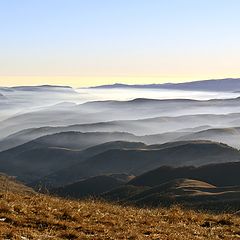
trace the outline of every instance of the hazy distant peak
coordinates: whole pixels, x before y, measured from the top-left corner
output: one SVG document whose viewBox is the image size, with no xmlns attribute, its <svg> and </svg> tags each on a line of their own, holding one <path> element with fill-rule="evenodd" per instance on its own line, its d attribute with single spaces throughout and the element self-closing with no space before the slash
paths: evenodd
<svg viewBox="0 0 240 240">
<path fill-rule="evenodd" d="M 24 88 L 67 88 L 71 89 L 73 88 L 69 86 L 57 85 L 38 85 L 34 86 L 21 86 L 11 87 L 15 89 Z"/>
<path fill-rule="evenodd" d="M 178 83 L 174 83 L 152 84 L 148 84 L 132 85 L 117 83 L 110 85 L 104 85 L 92 87 L 91 88 L 101 89 L 122 88 L 139 88 L 166 89 L 184 90 L 207 91 L 231 91 L 237 92 L 235 91 L 240 91 L 240 78 L 232 79 L 234 78 L 227 78 L 225 79 L 219 79 L 203 80 L 187 82 Z"/>
<path fill-rule="evenodd" d="M 53 90 L 53 92 L 58 91 L 74 91 L 74 89 L 72 87 L 68 86 L 49 85 L 39 85 L 37 86 L 21 86 L 11 87 L 12 90 L 19 91 L 48 91 L 52 92 Z"/>
<path fill-rule="evenodd" d="M 120 104 L 125 104 L 127 105 L 133 103 L 133 104 L 138 103 L 136 104 L 149 103 L 162 103 L 160 102 L 167 103 L 189 102 L 200 102 L 200 100 L 189 99 L 185 98 L 187 99 L 162 99 L 144 98 L 134 98 L 136 99 L 128 100 L 109 100 L 105 100 L 91 101 L 79 104 L 78 106 L 85 106 L 101 104 L 101 106 L 105 105 Z"/>
</svg>

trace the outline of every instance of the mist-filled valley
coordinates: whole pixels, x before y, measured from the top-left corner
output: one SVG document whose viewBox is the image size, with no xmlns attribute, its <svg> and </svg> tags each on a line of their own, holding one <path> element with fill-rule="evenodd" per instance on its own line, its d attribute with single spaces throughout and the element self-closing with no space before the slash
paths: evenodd
<svg viewBox="0 0 240 240">
<path fill-rule="evenodd" d="M 38 191 L 47 191 L 56 195 L 73 198 L 99 197 L 109 201 L 120 202 L 131 204 L 153 206 L 167 206 L 178 203 L 191 208 L 200 208 L 221 211 L 237 209 L 240 205 L 240 182 L 238 172 L 240 165 L 240 92 L 226 88 L 214 90 L 203 88 L 205 81 L 201 81 L 201 87 L 173 86 L 147 86 L 112 85 L 89 88 L 74 89 L 70 87 L 46 85 L 42 86 L 4 87 L 0 88 L 0 172 L 12 176 Z M 214 85 L 221 84 L 227 80 L 213 80 Z M 226 201 L 226 206 L 221 207 L 220 201 Z M 240 80 L 235 80 L 236 88 Z"/>
<path fill-rule="evenodd" d="M 239 18 L 240 0 L 163 1 L 131 0 L 112 1 L 44 0 L 39 1 L 23 0 L 0 1 L 0 237 L 4 240 L 240 240 L 240 44 Z"/>
</svg>

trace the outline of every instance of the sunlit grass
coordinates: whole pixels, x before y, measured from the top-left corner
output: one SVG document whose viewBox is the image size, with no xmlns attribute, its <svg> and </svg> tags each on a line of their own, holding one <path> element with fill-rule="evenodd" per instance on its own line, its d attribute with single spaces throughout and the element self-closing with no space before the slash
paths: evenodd
<svg viewBox="0 0 240 240">
<path fill-rule="evenodd" d="M 72 201 L 44 195 L 25 195 L 9 193 L 2 193 L 0 201 L 0 238 L 5 239 L 100 239 L 176 239 L 186 240 L 193 239 L 240 239 L 240 217 L 227 214 L 215 215 L 204 213 L 199 213 L 192 211 L 187 211 L 175 206 L 169 209 L 140 209 L 132 207 L 126 207 L 96 200 Z"/>
</svg>

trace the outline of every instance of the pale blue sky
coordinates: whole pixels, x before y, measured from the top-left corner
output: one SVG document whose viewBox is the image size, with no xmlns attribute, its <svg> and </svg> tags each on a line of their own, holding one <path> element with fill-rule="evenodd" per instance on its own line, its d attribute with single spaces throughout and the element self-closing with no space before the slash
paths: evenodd
<svg viewBox="0 0 240 240">
<path fill-rule="evenodd" d="M 54 77 L 60 76 L 64 77 L 73 76 L 78 85 L 84 85 L 87 78 L 93 82 L 98 78 L 114 82 L 116 78 L 135 79 L 126 81 L 135 81 L 139 78 L 141 82 L 145 82 L 152 77 L 157 81 L 191 79 L 221 77 L 235 77 L 240 76 L 240 0 L 234 0 L 1 0 L 0 5 L 0 65 L 1 85 L 5 84 L 4 77 L 9 76 L 8 81 L 24 81 L 16 79 L 23 76 Z"/>
</svg>

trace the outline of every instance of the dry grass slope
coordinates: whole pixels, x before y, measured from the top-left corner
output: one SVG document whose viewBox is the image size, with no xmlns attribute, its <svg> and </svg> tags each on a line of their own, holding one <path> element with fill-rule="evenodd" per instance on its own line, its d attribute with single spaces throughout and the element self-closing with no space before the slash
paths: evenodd
<svg viewBox="0 0 240 240">
<path fill-rule="evenodd" d="M 14 177 L 8 176 L 2 173 L 0 173 L 0 193 L 3 192 L 5 193 L 11 191 L 9 192 L 16 193 L 32 194 L 36 194 L 35 193 L 32 188 L 28 187 L 24 185 L 20 182 L 17 181 Z"/>
<path fill-rule="evenodd" d="M 155 239 L 174 240 L 209 239 L 213 240 L 218 239 L 229 239 L 233 240 L 240 239 L 240 220 L 239 216 L 227 215 L 214 215 L 183 210 L 177 206 L 170 209 L 139 209 L 131 207 L 126 207 L 99 201 L 92 200 L 84 201 L 72 201 L 44 195 L 22 194 L 17 193 L 3 192 L 0 197 L 0 239 L 42 239 L 82 239 L 80 240 L 88 239 L 100 240 L 107 239 Z"/>
</svg>

